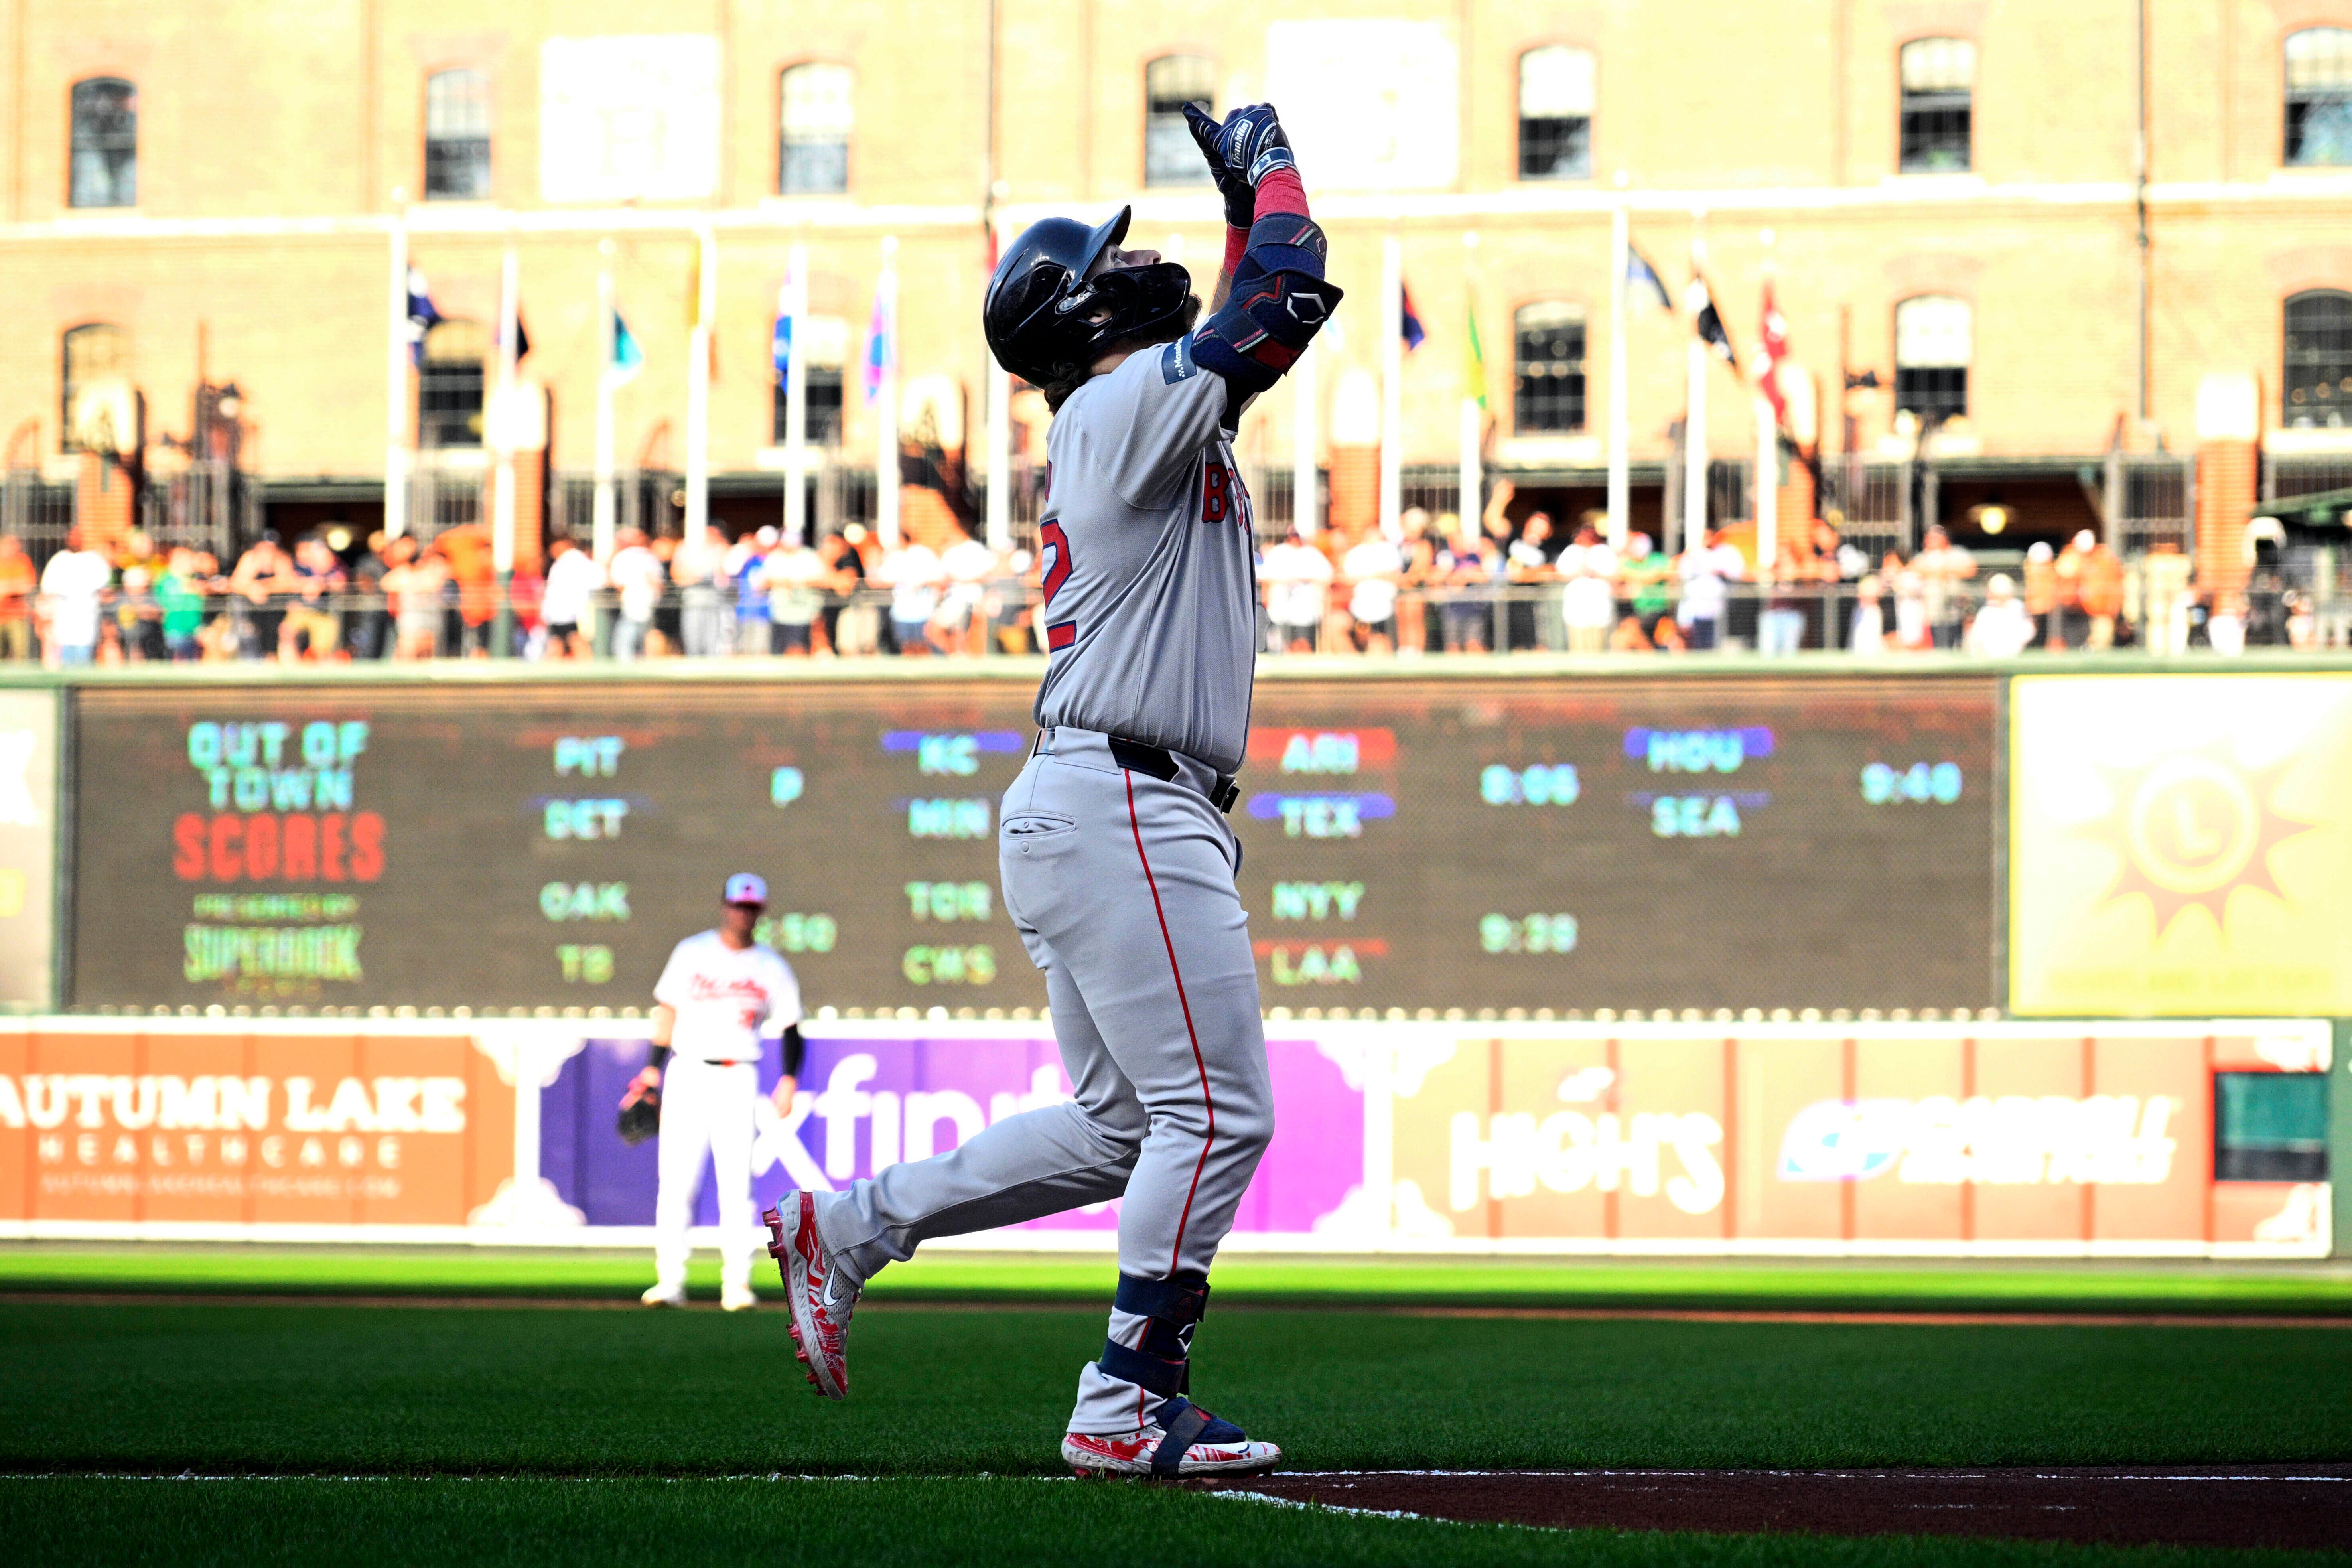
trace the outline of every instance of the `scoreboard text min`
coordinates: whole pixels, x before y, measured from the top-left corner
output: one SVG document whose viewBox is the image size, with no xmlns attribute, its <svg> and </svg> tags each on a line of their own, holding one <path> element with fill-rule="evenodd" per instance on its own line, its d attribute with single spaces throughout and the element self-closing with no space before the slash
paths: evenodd
<svg viewBox="0 0 2352 1568">
<path fill-rule="evenodd" d="M 765 874 L 773 899 L 762 934 L 794 963 L 812 1006 L 1042 1007 L 1045 991 L 1000 903 L 994 850 L 999 801 L 1028 757 L 1030 693 L 1020 686 L 844 682 L 765 686 L 85 689 L 76 727 L 75 1005 L 643 1006 L 672 943 L 710 924 L 722 878 L 739 868 Z M 1994 994 L 1995 689 L 1990 679 L 1751 679 L 1268 682 L 1260 687 L 1234 824 L 1245 849 L 1240 881 L 1269 1007 L 1983 1007 Z"/>
</svg>

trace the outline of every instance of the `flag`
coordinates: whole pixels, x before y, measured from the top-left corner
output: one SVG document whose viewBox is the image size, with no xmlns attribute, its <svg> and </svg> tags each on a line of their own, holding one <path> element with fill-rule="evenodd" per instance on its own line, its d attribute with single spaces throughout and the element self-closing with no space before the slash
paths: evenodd
<svg viewBox="0 0 2352 1568">
<path fill-rule="evenodd" d="M 516 318 L 516 341 L 515 357 L 518 363 L 529 355 L 531 351 L 530 341 L 518 304 Z"/>
<path fill-rule="evenodd" d="M 425 335 L 432 327 L 445 320 L 430 298 L 428 284 L 421 270 L 413 267 L 409 269 L 406 286 L 409 348 L 413 365 L 422 366 Z"/>
<path fill-rule="evenodd" d="M 1671 297 L 1660 276 L 1637 248 L 1628 246 L 1626 278 L 1630 300 L 1639 309 L 1672 310 Z"/>
<path fill-rule="evenodd" d="M 863 371 L 864 395 L 866 405 L 871 406 L 879 399 L 887 372 L 895 363 L 893 324 L 882 289 L 877 285 L 869 324 L 869 334 Z"/>
<path fill-rule="evenodd" d="M 1486 379 L 1482 343 L 1478 331 L 1475 297 L 1474 292 L 1469 299 L 1466 310 L 1465 360 L 1464 374 L 1466 397 L 1474 399 L 1482 409 L 1487 406 Z"/>
<path fill-rule="evenodd" d="M 1772 279 L 1768 274 L 1763 285 L 1759 378 L 1759 388 L 1775 411 L 1776 422 L 1783 426 L 1789 423 L 1787 401 L 1780 384 L 1780 371 L 1787 355 L 1786 321 L 1777 306 Z"/>
<path fill-rule="evenodd" d="M 607 374 L 614 384 L 623 384 L 635 378 L 641 369 L 644 362 L 642 351 L 615 308 L 612 313 L 612 357 L 606 368 Z"/>
<path fill-rule="evenodd" d="M 804 311 L 803 289 L 798 279 L 788 277 L 779 287 L 772 338 L 772 358 L 777 386 L 786 385 L 793 350 L 793 319 Z"/>
<path fill-rule="evenodd" d="M 1400 278 L 1400 310 L 1401 335 L 1408 352 L 1418 349 L 1425 339 L 1425 331 L 1412 303 L 1408 288 Z"/>
<path fill-rule="evenodd" d="M 1738 357 L 1703 277 L 1695 274 L 1688 294 L 1697 336 L 1727 363 L 1737 368 Z"/>
</svg>

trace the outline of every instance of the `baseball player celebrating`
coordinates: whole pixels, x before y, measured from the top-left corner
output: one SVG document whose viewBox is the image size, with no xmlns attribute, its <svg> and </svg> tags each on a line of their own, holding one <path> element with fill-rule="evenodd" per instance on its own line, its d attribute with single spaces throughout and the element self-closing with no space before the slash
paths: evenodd
<svg viewBox="0 0 2352 1568">
<path fill-rule="evenodd" d="M 754 873 L 736 873 L 725 881 L 720 924 L 677 942 L 655 988 L 652 1045 L 647 1062 L 621 1101 L 622 1110 L 656 1092 L 659 1105 L 658 1185 L 655 1217 L 657 1281 L 640 1297 L 648 1307 L 683 1306 L 689 1248 L 688 1231 L 707 1153 L 714 1168 L 721 1234 L 722 1309 L 732 1312 L 757 1305 L 750 1282 L 755 1239 L 751 1177 L 758 1068 L 765 1037 L 782 1037 L 782 1073 L 772 1094 L 780 1114 L 791 1109 L 804 1053 L 798 983 L 787 961 L 751 935 L 768 898 L 765 882 Z"/>
<path fill-rule="evenodd" d="M 1323 277 L 1327 251 L 1274 110 L 1257 104 L 1219 121 L 1186 110 L 1227 205 L 1225 260 L 1206 321 L 1184 268 L 1122 246 L 1129 211 L 1094 228 L 1063 217 L 1039 221 L 1003 256 L 985 295 L 984 332 L 1000 363 L 1040 387 L 1053 409 L 1050 499 L 1040 527 L 1050 662 L 1034 707 L 1040 731 L 1028 764 L 1003 800 L 999 854 L 1005 906 L 1044 977 L 1074 1101 L 1004 1119 L 945 1155 L 894 1166 L 838 1194 L 793 1193 L 769 1215 L 802 1358 L 821 1394 L 845 1394 L 845 1333 L 863 1284 L 929 1237 L 990 1228 L 1120 1197 L 1119 1282 L 1102 1353 L 1084 1368 L 1061 1455 L 1078 1472 L 1183 1475 L 1272 1468 L 1280 1451 L 1189 1402 L 1189 1350 L 1209 1293 L 1208 1269 L 1272 1131 L 1272 1099 L 1253 953 L 1234 882 L 1241 850 L 1226 821 L 1244 750 L 1254 674 L 1255 542 L 1231 442 L 1244 406 L 1297 361 L 1341 295 Z"/>
</svg>

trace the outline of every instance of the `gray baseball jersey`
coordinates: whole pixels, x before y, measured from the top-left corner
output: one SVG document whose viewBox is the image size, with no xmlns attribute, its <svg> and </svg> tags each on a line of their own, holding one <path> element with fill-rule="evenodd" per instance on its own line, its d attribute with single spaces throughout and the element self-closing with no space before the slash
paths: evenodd
<svg viewBox="0 0 2352 1568">
<path fill-rule="evenodd" d="M 1074 1101 L 1002 1119 L 949 1154 L 894 1167 L 817 1203 L 818 1227 L 842 1263 L 861 1281 L 931 1237 L 1016 1223 L 1080 1205 L 1120 1198 L 1119 1270 L 1135 1280 L 1205 1277 L 1272 1133 L 1273 1107 L 1254 954 L 1234 879 L 1241 849 L 1211 797 L 1218 772 L 1237 772 L 1244 754 L 1254 668 L 1255 577 L 1251 518 L 1223 423 L 1229 384 L 1194 363 L 1189 340 L 1136 353 L 1068 398 L 1051 429 L 1050 504 L 1042 523 L 1052 659 L 1035 707 L 1042 731 L 1035 752 L 1003 800 L 999 854 L 1005 908 L 1044 977 Z M 1120 1355 L 1154 1342 L 1152 1319 L 1114 1307 L 1104 1352 L 1120 1368 L 1084 1367 L 1069 1430 L 1106 1436 L 1139 1428 L 1163 1396 L 1132 1381 Z M 1114 735 L 1177 752 L 1173 779 L 1127 771 L 1109 748 Z"/>
<path fill-rule="evenodd" d="M 1040 528 L 1050 662 L 1034 711 L 1040 727 L 1071 726 L 1151 743 L 1197 758 L 1227 773 L 1238 771 L 1244 754 L 1254 672 L 1255 586 L 1253 518 L 1223 422 L 1229 384 L 1195 363 L 1190 337 L 1131 355 L 1110 374 L 1089 380 L 1068 398 L 1050 426 L 1047 505 Z"/>
</svg>

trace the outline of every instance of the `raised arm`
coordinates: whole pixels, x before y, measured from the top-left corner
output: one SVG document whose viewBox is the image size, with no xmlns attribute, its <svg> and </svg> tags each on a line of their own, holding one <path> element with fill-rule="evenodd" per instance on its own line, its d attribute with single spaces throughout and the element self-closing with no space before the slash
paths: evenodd
<svg viewBox="0 0 2352 1568">
<path fill-rule="evenodd" d="M 1323 279 L 1328 242 L 1310 216 L 1294 155 L 1271 106 L 1260 104 L 1237 110 L 1208 136 L 1197 109 L 1187 112 L 1197 140 L 1213 151 L 1220 188 L 1226 195 L 1228 226 L 1226 270 L 1220 278 L 1215 306 L 1192 338 L 1192 353 L 1202 366 L 1220 375 L 1228 384 L 1228 415 L 1237 415 L 1242 401 L 1269 388 L 1299 357 L 1341 298 L 1341 290 Z M 1245 237 L 1236 226 L 1244 194 L 1250 202 Z"/>
<path fill-rule="evenodd" d="M 1201 151 L 1225 205 L 1226 231 L 1223 256 L 1208 308 L 1213 314 L 1227 303 L 1234 277 L 1248 246 L 1249 235 L 1255 216 L 1255 194 L 1244 172 L 1229 166 L 1220 147 L 1223 124 L 1188 101 L 1182 109 L 1188 128 Z"/>
</svg>

